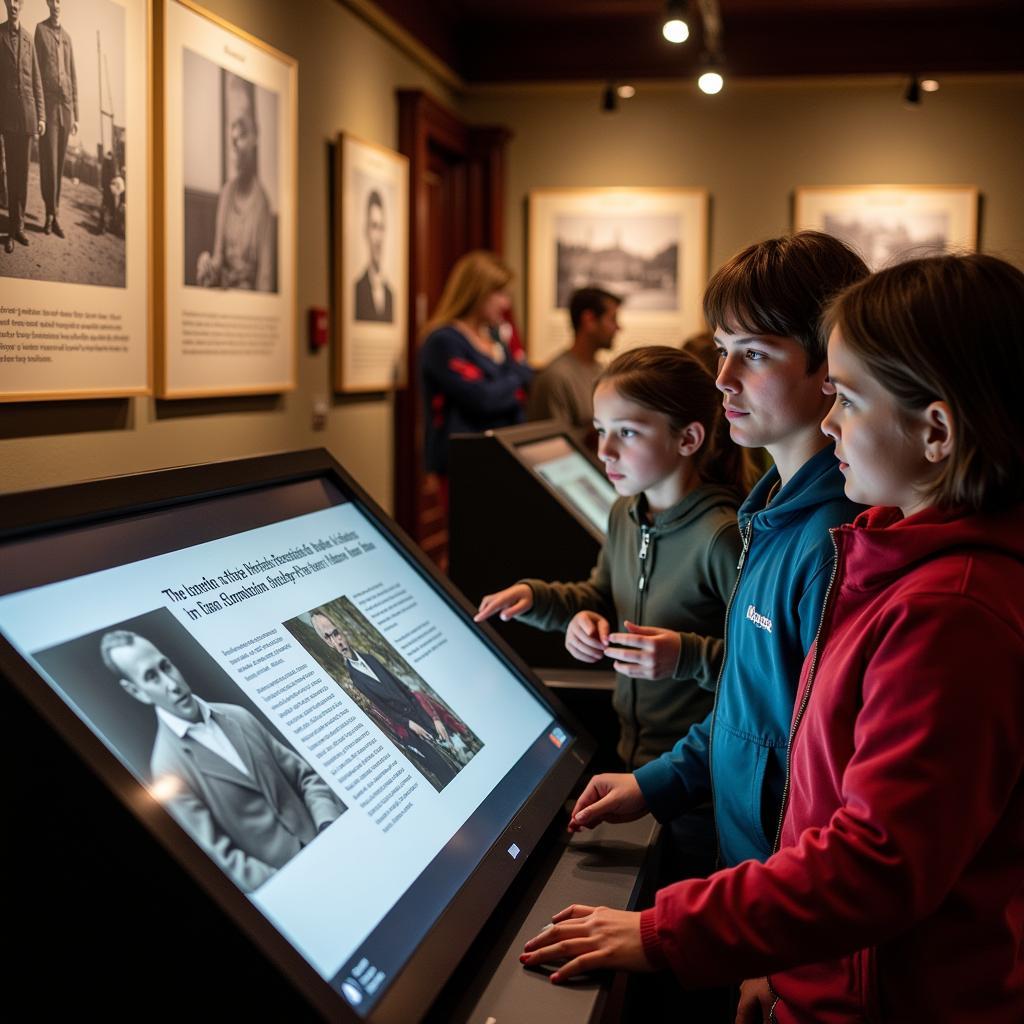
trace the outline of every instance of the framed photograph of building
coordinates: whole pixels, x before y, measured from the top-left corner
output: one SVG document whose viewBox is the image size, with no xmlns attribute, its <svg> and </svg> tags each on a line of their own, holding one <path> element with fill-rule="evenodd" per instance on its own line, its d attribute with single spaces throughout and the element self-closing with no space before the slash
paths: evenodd
<svg viewBox="0 0 1024 1024">
<path fill-rule="evenodd" d="M 909 259 L 949 252 L 973 250 L 977 245 L 978 189 L 968 186 L 895 185 L 871 185 L 867 186 L 801 188 L 796 191 L 794 213 L 794 230 L 819 230 L 841 239 L 861 254 L 872 271 Z"/>
<path fill-rule="evenodd" d="M 283 392 L 294 387 L 296 375 L 297 159 L 297 61 L 186 0 L 158 0 L 155 58 L 161 127 L 154 152 L 164 179 L 157 206 L 159 241 L 156 275 L 157 394 L 167 398 Z"/>
<path fill-rule="evenodd" d="M 537 189 L 529 195 L 528 268 L 528 344 L 531 363 L 546 363 L 572 340 L 567 307 L 572 291 L 594 284 L 623 297 L 619 318 L 622 327 L 616 342 L 616 349 L 649 344 L 679 345 L 685 337 L 702 329 L 701 295 L 706 280 L 708 239 L 708 192 L 698 189 L 652 188 Z"/>
<path fill-rule="evenodd" d="M 39 95 L 26 94 L 4 112 L 2 203 L 6 216 L 0 227 L 0 401 L 118 397 L 151 392 L 150 333 L 150 184 L 149 0 L 81 0 L 73 4 L 51 4 L 44 0 L 23 0 L 16 13 L 18 48 L 6 47 L 0 65 L 0 90 L 5 96 L 33 77 L 33 60 L 38 68 Z"/>
<path fill-rule="evenodd" d="M 336 145 L 334 212 L 334 284 L 335 390 L 342 392 L 382 391 L 403 384 L 408 330 L 407 302 L 408 284 L 408 158 L 388 149 L 341 132 Z"/>
</svg>

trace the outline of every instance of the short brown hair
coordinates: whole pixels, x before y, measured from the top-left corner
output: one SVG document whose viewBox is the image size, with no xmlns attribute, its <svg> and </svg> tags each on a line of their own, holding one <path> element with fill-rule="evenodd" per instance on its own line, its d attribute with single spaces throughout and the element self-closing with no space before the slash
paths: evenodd
<svg viewBox="0 0 1024 1024">
<path fill-rule="evenodd" d="M 604 315 L 609 304 L 617 307 L 623 302 L 622 297 L 612 293 L 598 286 L 588 286 L 574 291 L 570 297 L 569 305 L 570 319 L 573 330 L 578 331 L 581 325 L 583 312 L 590 311 L 597 319 Z"/>
<path fill-rule="evenodd" d="M 820 232 L 804 231 L 796 234 L 767 240 L 750 246 L 731 258 L 714 274 L 704 294 L 704 315 L 711 328 L 736 328 L 755 334 L 767 334 L 794 338 L 806 352 L 809 374 L 819 368 L 827 355 L 827 338 L 821 330 L 822 312 L 827 303 L 836 293 L 867 276 L 868 268 L 860 256 L 838 239 Z"/>
<path fill-rule="evenodd" d="M 595 387 L 602 382 L 610 382 L 623 397 L 666 416 L 672 431 L 677 432 L 691 422 L 700 422 L 704 429 L 706 439 L 693 459 L 702 480 L 733 488 L 743 498 L 759 474 L 744 450 L 732 441 L 714 378 L 695 356 L 683 350 L 666 346 L 647 346 L 627 350 L 616 357 L 598 377 Z"/>
<path fill-rule="evenodd" d="M 989 254 L 920 258 L 883 270 L 839 295 L 826 313 L 825 327 L 836 330 L 873 377 L 909 412 L 921 411 L 934 401 L 944 401 L 953 413 L 954 452 L 927 493 L 933 505 L 943 509 L 971 511 L 1003 509 L 1023 499 L 1024 490 L 1024 406 L 1012 392 L 1024 378 L 1024 272 Z"/>
</svg>

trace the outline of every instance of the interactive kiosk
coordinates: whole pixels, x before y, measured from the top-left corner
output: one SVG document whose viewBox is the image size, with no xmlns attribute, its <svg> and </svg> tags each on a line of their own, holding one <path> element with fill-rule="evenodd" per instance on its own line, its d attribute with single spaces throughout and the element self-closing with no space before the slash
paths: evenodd
<svg viewBox="0 0 1024 1024">
<path fill-rule="evenodd" d="M 449 570 L 452 580 L 473 601 L 526 577 L 560 581 L 586 580 L 605 540 L 609 510 L 617 495 L 593 454 L 563 422 L 550 420 L 494 430 L 480 435 L 453 435 L 450 446 L 450 489 Z M 615 675 L 606 664 L 588 665 L 574 660 L 564 647 L 564 636 L 493 618 L 494 628 L 564 701 L 598 741 L 598 769 L 615 768 L 614 753 L 619 725 L 611 704 Z"/>
<path fill-rule="evenodd" d="M 0 653 L 5 731 L 8 997 L 47 1016 L 73 1011 L 116 1019 L 126 1014 L 321 1017 L 337 1021 L 484 1020 L 500 1004 L 511 1008 L 500 1020 L 591 1019 L 610 992 L 600 979 L 561 993 L 515 962 L 516 945 L 549 914 L 573 899 L 629 906 L 638 896 L 641 864 L 653 833 L 650 819 L 615 833 L 614 872 L 601 871 L 600 844 L 550 839 L 564 832 L 563 804 L 590 759 L 593 743 L 500 637 L 471 623 L 471 608 L 325 451 L 314 451 L 147 474 L 0 498 Z"/>
<path fill-rule="evenodd" d="M 552 420 L 493 430 L 479 435 L 453 435 L 450 446 L 450 492 L 449 575 L 471 602 L 527 576 L 549 580 L 586 580 L 606 536 L 608 513 L 617 495 L 594 457 L 565 424 Z M 561 635 L 545 633 L 517 623 L 495 623 L 495 628 L 531 666 L 581 668 L 565 651 Z"/>
</svg>

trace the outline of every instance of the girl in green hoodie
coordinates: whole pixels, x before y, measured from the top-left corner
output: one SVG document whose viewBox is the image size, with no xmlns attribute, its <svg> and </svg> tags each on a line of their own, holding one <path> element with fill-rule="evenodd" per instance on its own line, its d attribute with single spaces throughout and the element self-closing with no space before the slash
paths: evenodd
<svg viewBox="0 0 1024 1024">
<path fill-rule="evenodd" d="M 749 470 L 743 451 L 731 443 L 714 380 L 695 358 L 682 350 L 653 345 L 619 355 L 597 380 L 594 392 L 594 424 L 599 440 L 599 457 L 619 496 L 609 515 L 607 539 L 587 582 L 564 583 L 527 579 L 482 599 L 476 621 L 498 614 L 504 620 L 515 618 L 544 630 L 565 632 L 567 650 L 580 661 L 594 663 L 607 659 L 618 674 L 613 702 L 620 721 L 619 757 L 630 771 L 664 752 L 709 712 L 713 694 L 679 669 L 680 631 L 720 638 L 741 549 L 736 519 L 737 504 L 746 493 Z"/>
</svg>

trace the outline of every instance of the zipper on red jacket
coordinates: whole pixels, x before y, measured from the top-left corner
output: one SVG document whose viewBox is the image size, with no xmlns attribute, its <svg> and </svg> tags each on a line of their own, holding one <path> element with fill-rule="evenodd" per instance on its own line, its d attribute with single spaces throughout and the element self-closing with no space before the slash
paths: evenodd
<svg viewBox="0 0 1024 1024">
<path fill-rule="evenodd" d="M 647 560 L 653 535 L 653 530 L 645 524 L 641 524 L 641 545 L 638 553 L 639 565 L 639 572 L 636 599 L 634 609 L 634 620 L 639 626 L 642 622 L 645 588 L 649 576 Z M 637 681 L 630 676 L 631 700 L 631 714 L 633 729 L 633 741 L 627 768 L 631 771 L 635 770 L 635 760 L 639 743 L 639 725 L 637 717 Z"/>
<path fill-rule="evenodd" d="M 839 553 L 835 535 L 838 528 L 829 528 L 829 535 L 833 546 L 834 556 L 832 571 L 823 602 L 821 614 L 812 647 L 811 662 L 806 683 L 792 723 L 787 748 L 786 772 L 777 828 L 772 852 L 777 852 L 779 848 L 784 817 L 789 793 L 793 743 L 798 728 L 809 701 L 819 658 L 819 646 L 833 588 L 838 573 L 839 563 Z"/>
<path fill-rule="evenodd" d="M 714 728 L 720 685 L 726 661 L 727 651 L 729 615 L 739 584 L 749 547 L 752 532 L 753 516 L 751 516 L 745 532 L 741 533 L 742 548 L 737 565 L 737 575 L 726 606 L 723 627 L 723 645 L 721 661 L 714 692 L 712 713 L 708 739 L 708 757 L 709 779 L 712 805 L 714 809 L 715 803 L 714 778 L 712 768 L 712 751 L 714 739 Z M 716 844 L 716 866 L 721 863 L 721 850 L 720 835 L 716 817 L 715 822 Z"/>
</svg>

